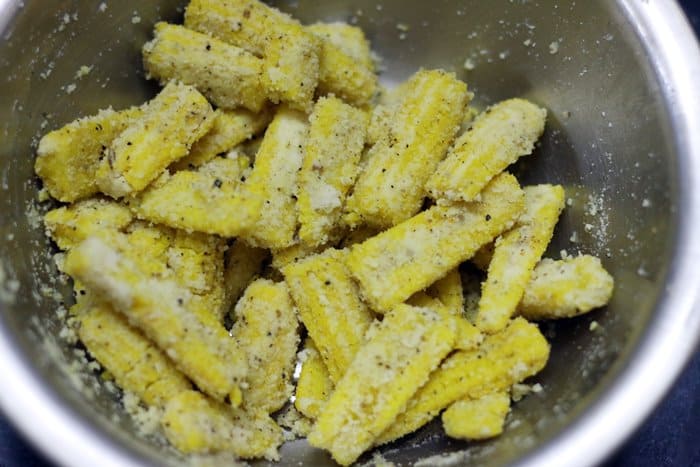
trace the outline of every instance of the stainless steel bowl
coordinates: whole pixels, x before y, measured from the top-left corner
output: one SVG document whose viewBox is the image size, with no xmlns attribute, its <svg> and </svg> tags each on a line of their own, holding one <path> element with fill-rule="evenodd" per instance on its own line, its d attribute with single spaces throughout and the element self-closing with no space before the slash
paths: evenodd
<svg viewBox="0 0 700 467">
<path fill-rule="evenodd" d="M 468 82 L 480 105 L 520 94 L 549 108 L 549 125 L 537 154 L 514 168 L 525 181 L 554 181 L 565 184 L 572 202 L 559 226 L 550 256 L 558 256 L 562 249 L 600 254 L 618 282 L 610 307 L 579 319 L 543 326 L 553 345 L 551 362 L 537 379 L 545 390 L 515 405 L 506 434 L 490 442 L 466 444 L 445 439 L 435 424 L 382 451 L 387 459 L 408 463 L 440 453 L 456 453 L 455 461 L 494 465 L 516 462 L 526 465 L 592 465 L 603 459 L 639 425 L 669 388 L 695 348 L 700 326 L 700 279 L 696 270 L 700 259 L 700 110 L 700 51 L 677 3 L 663 0 L 519 1 L 439 0 L 430 1 L 302 0 L 277 3 L 304 21 L 339 19 L 361 24 L 383 59 L 385 83 L 400 81 L 421 66 L 452 69 Z M 142 78 L 139 50 L 157 19 L 179 21 L 185 1 L 0 0 L 0 130 L 0 276 L 0 403 L 7 416 L 46 454 L 63 465 L 110 466 L 176 463 L 178 456 L 155 441 L 138 435 L 113 396 L 92 373 L 70 371 L 80 355 L 59 336 L 62 322 L 58 302 L 71 295 L 65 284 L 58 280 L 36 214 L 37 181 L 32 177 L 33 151 L 41 133 L 109 105 L 119 108 L 146 100 L 156 89 Z M 328 457 L 297 440 L 282 449 L 284 463 L 328 464 Z M 86 78 L 74 77 L 81 64 L 94 67 Z M 56 299 L 48 292 L 55 287 L 63 294 Z M 601 325 L 595 332 L 588 328 L 593 319 Z"/>
</svg>

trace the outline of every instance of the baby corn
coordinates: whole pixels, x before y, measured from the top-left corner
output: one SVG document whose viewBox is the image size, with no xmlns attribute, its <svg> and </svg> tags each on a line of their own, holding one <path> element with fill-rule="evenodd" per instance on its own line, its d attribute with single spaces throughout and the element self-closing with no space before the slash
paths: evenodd
<svg viewBox="0 0 700 467">
<path fill-rule="evenodd" d="M 363 345 L 323 409 L 308 438 L 310 445 L 328 450 L 336 461 L 342 465 L 348 465 L 356 460 L 395 419 L 405 408 L 412 395 L 426 382 L 431 371 L 437 367 L 442 359 L 452 348 L 455 337 L 453 328 L 442 320 L 440 315 L 429 309 L 400 305 L 388 313 L 370 339 Z"/>
<path fill-rule="evenodd" d="M 348 222 L 354 226 L 364 223 L 381 227 L 389 227 L 408 219 L 419 211 L 426 193 L 424 185 L 444 156 L 455 137 L 461 121 L 464 110 L 470 99 L 466 84 L 456 79 L 454 75 L 440 70 L 421 70 L 411 78 L 403 91 L 402 99 L 390 124 L 390 131 L 372 147 L 368 154 L 367 165 L 359 176 L 352 195 L 347 199 Z"/>
<path fill-rule="evenodd" d="M 102 110 L 96 115 L 79 119 L 61 128 L 45 134 L 40 140 L 35 163 L 35 171 L 40 178 L 51 196 L 63 202 L 71 202 L 91 196 L 99 191 L 95 177 L 105 150 L 112 142 L 132 121 L 140 116 L 143 111 L 139 108 L 132 108 L 117 112 L 111 109 Z"/>
<path fill-rule="evenodd" d="M 363 296 L 376 311 L 386 311 L 409 298 L 414 293 L 424 289 L 472 256 L 479 247 L 490 241 L 511 226 L 523 209 L 523 194 L 516 179 L 512 175 L 504 173 L 493 180 L 483 191 L 481 202 L 448 206 L 437 205 L 394 227 L 352 248 L 347 263 L 352 275 L 358 280 Z"/>
<path fill-rule="evenodd" d="M 327 367 L 332 381 L 337 382 L 343 375 L 364 342 L 364 335 L 372 320 L 371 312 L 360 299 L 357 287 L 351 278 L 344 263 L 347 253 L 343 250 L 328 249 L 323 253 L 309 257 L 287 266 L 283 272 L 293 298 L 299 310 L 300 317 Z"/>
<path fill-rule="evenodd" d="M 264 61 L 243 49 L 232 45 L 205 34 L 180 26 L 160 22 L 155 25 L 155 35 L 153 40 L 145 44 L 142 50 L 144 66 L 150 78 L 158 79 L 163 84 L 171 80 L 177 80 L 196 87 L 217 106 L 226 109 L 244 107 L 254 112 L 260 112 L 267 101 L 268 93 L 262 82 Z"/>
<path fill-rule="evenodd" d="M 438 199 L 469 201 L 475 199 L 484 186 L 497 174 L 501 172 L 520 157 L 531 153 L 537 140 L 544 131 L 546 111 L 523 99 L 510 99 L 494 105 L 477 117 L 471 128 L 458 138 L 446 159 L 440 163 L 435 172 L 425 186 L 433 198 Z"/>
<path fill-rule="evenodd" d="M 264 69 L 262 80 L 272 102 L 285 102 L 296 109 L 309 112 L 318 82 L 320 41 L 312 34 L 305 31 L 298 21 L 258 0 L 192 0 L 185 11 L 185 27 L 209 34 L 231 44 L 241 47 L 264 59 Z"/>
<path fill-rule="evenodd" d="M 304 156 L 300 179 L 300 186 L 298 203 L 300 227 L 299 235 L 301 242 L 313 246 L 318 246 L 328 241 L 329 235 L 340 219 L 347 194 L 354 183 L 359 170 L 359 162 L 364 143 L 367 124 L 365 114 L 333 97 L 319 99 L 310 118 L 309 135 L 304 148 Z"/>
<path fill-rule="evenodd" d="M 583 255 L 573 258 L 556 261 L 549 259 L 542 260 L 535 268 L 518 308 L 520 315 L 531 320 L 554 319 L 576 316 L 607 304 L 613 294 L 614 282 L 612 277 L 603 267 L 599 259 L 588 255 Z"/>
<path fill-rule="evenodd" d="M 377 440 L 376 445 L 387 443 L 416 430 L 431 420 L 443 409 L 455 401 L 465 397 L 475 399 L 491 393 L 507 390 L 513 384 L 537 373 L 544 367 L 549 355 L 549 345 L 536 326 L 520 318 L 516 318 L 501 332 L 486 337 L 479 348 L 471 351 L 458 351 L 445 360 L 439 368 L 431 374 L 427 383 L 418 390 L 409 403 L 407 408 Z"/>
<path fill-rule="evenodd" d="M 480 330 L 467 320 L 464 311 L 464 300 L 462 284 L 459 269 L 455 268 L 443 278 L 437 281 L 427 289 L 427 294 L 441 302 L 449 315 L 454 317 L 457 333 L 455 348 L 461 350 L 470 350 L 477 347 L 483 339 Z"/>
<path fill-rule="evenodd" d="M 97 172 L 97 182 L 101 191 L 115 198 L 140 191 L 156 178 L 173 162 L 187 155 L 192 144 L 208 132 L 213 123 L 214 117 L 213 110 L 205 98 L 193 87 L 174 82 L 171 82 L 152 100 L 144 106 L 144 110 L 141 117 L 132 121 L 120 135 L 109 146 Z"/>
<path fill-rule="evenodd" d="M 456 401 L 445 410 L 442 415 L 443 426 L 447 435 L 453 438 L 468 440 L 479 440 L 491 438 L 500 435 L 503 431 L 505 419 L 510 409 L 510 395 L 505 391 L 486 395 L 477 399 L 464 399 Z"/>
<path fill-rule="evenodd" d="M 535 267 L 544 252 L 552 237 L 554 229 L 565 202 L 564 190 L 561 186 L 545 185 L 525 186 L 525 209 L 514 228 L 496 240 L 494 254 L 489 264 L 487 277 L 482 286 L 482 292 L 476 322 L 477 327 L 483 332 L 492 333 L 504 328 L 515 311 L 521 299 Z"/>
<path fill-rule="evenodd" d="M 269 460 L 279 460 L 278 447 L 284 442 L 281 428 L 265 413 L 250 413 L 239 409 L 235 409 L 210 399 L 197 391 L 185 391 L 170 400 L 166 406 L 161 422 L 165 436 L 170 443 L 185 454 L 208 454 L 220 452 L 230 452 L 243 459 L 262 458 Z"/>
<path fill-rule="evenodd" d="M 229 399 L 233 405 L 239 405 L 242 397 L 239 385 L 245 378 L 247 367 L 244 355 L 225 329 L 213 316 L 187 310 L 188 293 L 173 281 L 153 278 L 116 249 L 97 238 L 91 237 L 69 252 L 65 265 L 66 272 L 84 283 L 86 287 L 106 298 L 137 327 L 160 347 L 183 373 L 189 377 L 200 389 L 218 400 Z"/>
<path fill-rule="evenodd" d="M 291 379 L 296 359 L 296 353 L 299 342 L 298 323 L 294 306 L 285 283 L 277 283 L 264 279 L 258 279 L 249 285 L 235 309 L 235 323 L 231 333 L 248 359 L 247 389 L 244 395 L 244 407 L 250 411 L 260 411 L 271 413 L 281 409 L 292 393 Z"/>
<path fill-rule="evenodd" d="M 322 358 L 314 345 L 312 340 L 307 338 L 302 355 L 303 355 L 303 361 L 298 381 L 296 387 L 295 399 L 294 403 L 297 410 L 305 416 L 313 420 L 318 418 L 334 387 L 327 369 Z"/>
</svg>

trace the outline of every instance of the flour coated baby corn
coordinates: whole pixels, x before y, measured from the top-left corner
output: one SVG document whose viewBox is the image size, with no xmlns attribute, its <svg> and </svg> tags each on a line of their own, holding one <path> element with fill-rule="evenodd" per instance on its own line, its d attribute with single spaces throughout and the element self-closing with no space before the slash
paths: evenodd
<svg viewBox="0 0 700 467">
<path fill-rule="evenodd" d="M 505 419 L 510 409 L 510 395 L 506 392 L 498 392 L 475 399 L 464 398 L 453 403 L 442 413 L 442 421 L 446 434 L 452 438 L 470 440 L 481 440 L 490 438 L 500 435 L 503 431 Z"/>
</svg>

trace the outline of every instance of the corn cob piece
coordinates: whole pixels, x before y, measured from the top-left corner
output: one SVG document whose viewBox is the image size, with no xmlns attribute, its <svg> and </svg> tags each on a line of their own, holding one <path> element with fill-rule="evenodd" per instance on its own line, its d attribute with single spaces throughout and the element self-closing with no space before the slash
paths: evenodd
<svg viewBox="0 0 700 467">
<path fill-rule="evenodd" d="M 305 416 L 313 420 L 317 419 L 320 415 L 325 404 L 333 390 L 334 386 L 327 369 L 320 354 L 313 343 L 312 339 L 307 338 L 301 355 L 303 355 L 303 361 L 299 378 L 297 383 L 294 404 L 298 411 Z"/>
<path fill-rule="evenodd" d="M 173 162 L 187 155 L 193 143 L 209 131 L 214 119 L 213 110 L 205 98 L 191 86 L 171 82 L 152 100 L 145 105 L 143 115 L 138 119 L 133 121 L 109 146 L 97 172 L 97 182 L 101 191 L 115 198 L 141 191 L 154 180 Z"/>
<path fill-rule="evenodd" d="M 364 145 L 367 122 L 364 113 L 333 97 L 319 99 L 310 118 L 309 135 L 305 145 L 302 169 L 300 173 L 300 186 L 298 203 L 300 227 L 299 235 L 301 242 L 311 246 L 317 246 L 327 242 L 331 231 L 340 219 L 347 194 L 354 183 L 359 171 L 359 162 Z"/>
<path fill-rule="evenodd" d="M 431 420 L 443 409 L 455 401 L 465 397 L 476 399 L 488 394 L 507 390 L 513 384 L 537 373 L 544 367 L 549 355 L 549 345 L 536 326 L 520 318 L 516 318 L 500 333 L 487 336 L 479 348 L 471 351 L 458 351 L 445 360 L 439 368 L 431 374 L 427 383 L 419 389 L 409 403 L 407 408 L 377 440 L 376 445 L 387 443 L 416 430 Z"/>
<path fill-rule="evenodd" d="M 51 196 L 63 202 L 73 202 L 96 194 L 99 190 L 95 177 L 104 151 L 112 142 L 132 121 L 141 115 L 142 110 L 136 107 L 117 112 L 111 109 L 101 110 L 96 115 L 79 119 L 45 135 L 40 140 L 35 163 L 35 171 L 42 181 Z"/>
<path fill-rule="evenodd" d="M 501 392 L 486 395 L 477 399 L 464 399 L 454 402 L 443 412 L 442 417 L 443 426 L 447 435 L 453 438 L 468 440 L 481 440 L 490 438 L 500 435 L 503 431 L 505 419 L 510 409 L 510 395 L 506 392 Z"/>
<path fill-rule="evenodd" d="M 482 189 L 491 179 L 520 157 L 531 153 L 537 140 L 544 131 L 546 111 L 523 99 L 510 99 L 494 105 L 478 116 L 469 130 L 459 137 L 445 160 L 441 162 L 428 181 L 426 186 L 432 197 L 438 200 L 467 201 L 474 200 Z"/>
<path fill-rule="evenodd" d="M 283 249 L 272 251 L 272 259 L 271 266 L 281 272 L 288 264 L 294 263 L 307 257 L 321 252 L 326 249 L 327 245 L 315 246 L 310 246 L 299 243 Z"/>
<path fill-rule="evenodd" d="M 139 218 L 171 227 L 186 230 L 220 235 L 226 237 L 233 237 L 239 235 L 249 227 L 253 221 L 245 209 L 244 201 L 240 198 L 241 178 L 247 174 L 249 162 L 246 157 L 236 157 L 235 159 L 217 158 L 203 165 L 195 171 L 180 171 L 171 176 L 165 175 L 136 197 L 129 200 L 130 207 Z"/>
<path fill-rule="evenodd" d="M 95 198 L 90 198 L 71 205 L 54 209 L 46 213 L 44 220 L 47 235 L 54 240 L 61 250 L 67 250 L 76 246 L 88 237 L 106 232 L 122 230 L 132 222 L 132 215 L 127 207 L 112 201 Z"/>
<path fill-rule="evenodd" d="M 307 118 L 303 113 L 286 108 L 280 108 L 267 130 L 260 148 L 256 156 L 253 170 L 244 187 L 245 208 L 253 219 L 257 215 L 257 221 L 245 238 L 252 245 L 274 249 L 281 249 L 292 245 L 297 228 L 297 217 L 296 197 L 298 193 L 298 174 L 302 166 L 303 156 L 303 148 L 308 132 Z"/>
<path fill-rule="evenodd" d="M 262 273 L 263 265 L 269 255 L 266 250 L 249 246 L 243 241 L 237 240 L 228 250 L 226 256 L 224 274 L 225 301 L 227 310 L 237 303 L 245 290 L 255 277 Z"/>
<path fill-rule="evenodd" d="M 614 282 L 612 277 L 603 267 L 599 259 L 588 254 L 564 260 L 556 261 L 549 259 L 543 259 L 536 267 L 519 305 L 518 310 L 521 316 L 531 320 L 554 319 L 577 316 L 607 304 L 613 294 Z"/>
<path fill-rule="evenodd" d="M 399 305 L 387 314 L 371 338 L 361 347 L 347 372 L 339 382 L 308 437 L 310 445 L 328 450 L 336 461 L 342 465 L 348 465 L 356 460 L 362 452 L 371 447 L 374 441 L 396 418 L 405 408 L 412 395 L 426 382 L 431 371 L 437 367 L 442 359 L 452 348 L 455 337 L 453 328 L 442 320 L 438 314 L 427 308 L 418 308 L 407 305 Z"/>
<path fill-rule="evenodd" d="M 264 458 L 268 460 L 279 460 L 278 448 L 283 442 L 282 430 L 266 413 L 250 413 L 221 404 L 196 391 L 185 391 L 170 400 L 166 406 L 161 422 L 166 437 L 170 443 L 185 454 L 207 454 L 221 452 L 229 452 L 246 459 L 257 458 Z"/>
<path fill-rule="evenodd" d="M 285 283 L 277 283 L 264 279 L 258 279 L 249 285 L 240 301 L 236 304 L 235 313 L 236 320 L 231 333 L 247 357 L 249 370 L 247 378 L 248 388 L 244 396 L 244 407 L 250 411 L 263 411 L 269 413 L 279 410 L 291 396 L 293 389 L 291 383 L 299 340 L 298 325 L 295 309 Z"/>
<path fill-rule="evenodd" d="M 328 369 L 332 381 L 337 382 L 342 377 L 364 341 L 364 335 L 373 318 L 371 312 L 360 299 L 357 287 L 351 278 L 345 265 L 347 252 L 342 250 L 329 249 L 320 254 L 314 255 L 289 265 L 282 271 L 289 286 L 291 294 L 299 310 L 300 317 Z"/>
<path fill-rule="evenodd" d="M 218 155 L 224 154 L 243 142 L 252 138 L 263 130 L 273 117 L 270 111 L 264 110 L 259 113 L 253 113 L 245 109 L 225 110 L 219 109 L 216 113 L 212 129 L 198 141 L 194 143 L 188 155 L 174 163 L 171 167 L 176 170 L 194 169 L 213 159 Z"/>
<path fill-rule="evenodd" d="M 414 293 L 424 289 L 472 256 L 477 249 L 510 227 L 522 210 L 523 204 L 523 194 L 516 179 L 512 175 L 505 173 L 492 181 L 482 192 L 482 202 L 450 206 L 437 205 L 394 227 L 352 248 L 347 260 L 347 264 L 353 276 L 358 280 L 363 296 L 376 311 L 386 311 L 409 298 Z"/>
<path fill-rule="evenodd" d="M 170 360 L 152 343 L 138 331 L 129 325 L 124 317 L 105 304 L 97 304 L 89 307 L 80 317 L 79 337 L 92 356 L 107 370 L 112 374 L 117 384 L 124 390 L 132 391 L 144 402 L 150 406 L 163 407 L 168 400 L 183 391 L 191 388 L 190 382 L 178 371 Z"/>
<path fill-rule="evenodd" d="M 470 350 L 477 347 L 483 341 L 483 336 L 477 327 L 468 321 L 464 313 L 464 298 L 460 272 L 457 267 L 443 278 L 437 281 L 427 289 L 427 294 L 432 297 L 438 300 L 444 305 L 447 314 L 454 317 L 457 333 L 457 338 L 455 344 L 455 348 L 461 350 Z"/>
<path fill-rule="evenodd" d="M 352 227 L 364 223 L 380 227 L 389 227 L 408 219 L 419 211 L 426 193 L 424 185 L 446 153 L 456 134 L 469 98 L 466 84 L 456 79 L 455 75 L 439 70 L 421 70 L 410 79 L 390 126 L 390 131 L 370 149 L 366 166 L 358 178 L 353 194 L 347 199 L 347 219 Z"/>
<path fill-rule="evenodd" d="M 121 253 L 98 238 L 90 237 L 69 253 L 65 263 L 66 272 L 81 281 L 94 292 L 102 295 L 107 299 L 166 354 L 201 390 L 218 400 L 229 399 L 233 405 L 240 405 L 242 396 L 239 384 L 244 380 L 248 364 L 236 343 L 214 316 L 191 312 L 187 307 L 188 293 L 171 280 L 153 278 Z M 122 244 L 121 251 L 129 247 Z"/>
<path fill-rule="evenodd" d="M 378 88 L 378 81 L 375 73 L 369 44 L 361 29 L 344 23 L 317 23 L 306 27 L 307 31 L 319 38 L 321 42 L 319 61 L 319 76 L 318 91 L 323 95 L 332 94 L 356 106 L 365 107 L 369 105 Z"/>
<path fill-rule="evenodd" d="M 144 45 L 142 50 L 144 65 L 149 77 L 157 79 L 164 84 L 171 80 L 177 80 L 196 87 L 217 106 L 226 109 L 233 109 L 243 107 L 254 112 L 260 112 L 267 101 L 267 91 L 262 82 L 264 61 L 245 50 L 205 34 L 177 25 L 160 22 L 155 25 L 154 39 Z"/>
<path fill-rule="evenodd" d="M 306 32 L 299 22 L 287 15 L 257 0 L 192 0 L 185 11 L 185 26 L 192 29 L 208 34 L 247 50 L 252 53 L 263 58 L 265 64 L 262 80 L 272 102 L 285 102 L 297 110 L 310 111 L 315 90 L 318 85 L 320 42 L 313 34 Z"/>
<path fill-rule="evenodd" d="M 482 286 L 482 292 L 476 322 L 477 327 L 483 332 L 494 333 L 504 328 L 515 312 L 535 267 L 544 252 L 552 237 L 554 229 L 565 202 L 564 189 L 558 185 L 537 185 L 525 187 L 525 209 L 513 229 L 504 234 L 496 240 L 493 257 L 489 264 L 487 277 Z"/>
</svg>

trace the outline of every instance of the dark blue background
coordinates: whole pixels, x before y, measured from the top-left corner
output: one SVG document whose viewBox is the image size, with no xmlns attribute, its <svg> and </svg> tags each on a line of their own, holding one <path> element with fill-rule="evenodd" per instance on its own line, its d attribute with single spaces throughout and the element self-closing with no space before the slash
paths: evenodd
<svg viewBox="0 0 700 467">
<path fill-rule="evenodd" d="M 700 353 L 697 353 L 669 396 L 640 429 L 603 467 L 663 467 L 700 466 Z M 0 467 L 46 467 L 49 463 L 21 438 L 0 413 Z M 700 33 L 700 2 L 696 0 L 684 0 L 680 2 L 685 8 L 696 31 Z"/>
</svg>

